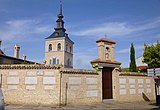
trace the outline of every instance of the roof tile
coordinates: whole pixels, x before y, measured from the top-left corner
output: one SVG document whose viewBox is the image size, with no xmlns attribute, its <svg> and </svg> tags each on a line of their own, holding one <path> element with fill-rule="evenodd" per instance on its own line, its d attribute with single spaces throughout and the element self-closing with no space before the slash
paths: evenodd
<svg viewBox="0 0 160 110">
<path fill-rule="evenodd" d="M 96 43 L 101 42 L 106 42 L 114 44 L 115 44 L 117 43 L 113 41 L 105 38 L 102 38 L 98 40 L 97 39 Z"/>
</svg>

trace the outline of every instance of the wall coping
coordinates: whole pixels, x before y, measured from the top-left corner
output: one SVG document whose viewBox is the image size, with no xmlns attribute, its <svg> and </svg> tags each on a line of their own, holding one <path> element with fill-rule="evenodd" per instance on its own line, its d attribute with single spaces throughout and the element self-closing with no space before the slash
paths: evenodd
<svg viewBox="0 0 160 110">
<path fill-rule="evenodd" d="M 119 76 L 141 76 L 148 77 L 146 73 L 133 72 L 120 72 Z"/>
<path fill-rule="evenodd" d="M 7 65 L 0 65 L 0 69 L 3 70 L 11 69 L 9 70 L 14 69 L 21 69 L 19 70 L 26 69 L 56 69 L 61 70 L 59 71 L 63 73 L 74 74 L 97 74 L 98 76 L 98 72 L 94 70 L 90 70 L 80 69 L 64 68 L 59 69 L 61 68 L 60 67 L 56 65 L 46 65 L 32 64 L 9 64 Z"/>
<path fill-rule="evenodd" d="M 98 72 L 94 70 L 90 70 L 78 69 L 74 69 L 64 68 L 59 71 L 62 73 L 75 74 L 93 74 L 91 75 L 95 74 L 98 75 Z"/>
<path fill-rule="evenodd" d="M 32 64 L 10 64 L 12 65 L 8 64 L 10 65 L 0 65 L 0 69 L 60 69 L 60 67 L 55 65 L 46 65 Z"/>
</svg>

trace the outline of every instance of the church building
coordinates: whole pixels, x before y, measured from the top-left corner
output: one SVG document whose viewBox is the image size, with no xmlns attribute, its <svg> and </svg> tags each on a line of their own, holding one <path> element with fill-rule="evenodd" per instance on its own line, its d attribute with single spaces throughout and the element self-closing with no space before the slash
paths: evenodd
<svg viewBox="0 0 160 110">
<path fill-rule="evenodd" d="M 6 56 L 4 52 L 0 48 L 0 86 L 4 94 L 4 98 L 5 104 L 31 105 L 46 105 L 57 106 L 66 105 L 85 104 L 89 105 L 99 103 L 101 103 L 106 100 L 111 102 L 111 100 L 116 101 L 122 102 L 145 101 L 155 100 L 155 89 L 155 83 L 153 77 L 148 77 L 145 73 L 133 72 L 120 72 L 120 68 L 121 62 L 116 61 L 114 57 L 114 50 L 116 42 L 112 40 L 106 38 L 102 38 L 96 41 L 98 50 L 98 54 L 97 59 L 91 61 L 92 66 L 96 70 L 73 69 L 73 46 L 74 42 L 71 40 L 66 32 L 64 25 L 62 10 L 62 3 L 60 3 L 60 11 L 58 15 L 57 24 L 56 28 L 54 28 L 54 32 L 48 37 L 45 40 L 45 64 L 32 64 L 28 61 L 27 63 L 25 55 L 21 61 L 19 58 L 20 45 L 15 45 L 14 50 L 14 58 Z M 26 64 L 24 64 L 24 60 Z"/>
<path fill-rule="evenodd" d="M 73 46 L 74 42 L 71 40 L 66 32 L 66 29 L 64 27 L 64 23 L 63 19 L 64 17 L 62 13 L 62 3 L 60 3 L 60 12 L 57 17 L 58 17 L 57 22 L 56 20 L 57 24 L 56 28 L 54 28 L 55 30 L 50 36 L 45 39 L 46 40 L 45 43 L 45 62 L 47 65 L 51 65 L 55 64 L 57 65 L 61 65 L 65 68 L 73 68 Z"/>
</svg>

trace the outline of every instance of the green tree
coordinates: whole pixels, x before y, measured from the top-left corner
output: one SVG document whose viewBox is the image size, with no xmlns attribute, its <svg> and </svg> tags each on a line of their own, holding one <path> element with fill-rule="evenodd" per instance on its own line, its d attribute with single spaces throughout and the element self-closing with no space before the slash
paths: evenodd
<svg viewBox="0 0 160 110">
<path fill-rule="evenodd" d="M 160 43 L 158 40 L 156 45 L 151 44 L 153 45 L 150 45 L 144 44 L 145 47 L 143 56 L 144 58 L 143 62 L 147 64 L 149 65 L 147 66 L 154 67 L 160 67 Z"/>
<path fill-rule="evenodd" d="M 133 43 L 131 43 L 130 52 L 130 64 L 129 71 L 132 72 L 136 72 L 137 71 L 135 59 L 135 51 Z"/>
</svg>

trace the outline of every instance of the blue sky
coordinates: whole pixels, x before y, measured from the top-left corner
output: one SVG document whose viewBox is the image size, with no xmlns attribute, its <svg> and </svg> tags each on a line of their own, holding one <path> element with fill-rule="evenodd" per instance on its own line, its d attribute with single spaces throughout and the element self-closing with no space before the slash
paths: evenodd
<svg viewBox="0 0 160 110">
<path fill-rule="evenodd" d="M 63 12 L 65 24 L 65 28 L 66 28 L 70 38 L 75 42 L 74 47 L 74 68 L 91 69 L 90 61 L 97 58 L 97 47 L 96 40 L 105 36 L 106 33 L 108 39 L 114 40 L 116 42 L 115 53 L 115 60 L 122 62 L 122 67 L 128 67 L 129 63 L 129 51 L 130 45 L 133 41 L 136 51 L 136 57 L 142 56 L 144 47 L 144 43 L 150 44 L 154 43 L 158 40 L 160 40 L 160 0 L 63 0 Z M 27 55 L 27 59 L 35 61 L 42 63 L 44 60 L 45 54 L 45 38 L 49 36 L 53 32 L 56 25 L 57 15 L 59 12 L 59 0 L 0 0 L 0 38 L 3 41 L 2 46 L 3 51 L 5 47 L 5 53 L 8 55 L 13 56 L 13 50 L 14 44 L 18 44 L 21 46 L 20 55 L 25 54 Z"/>
</svg>

